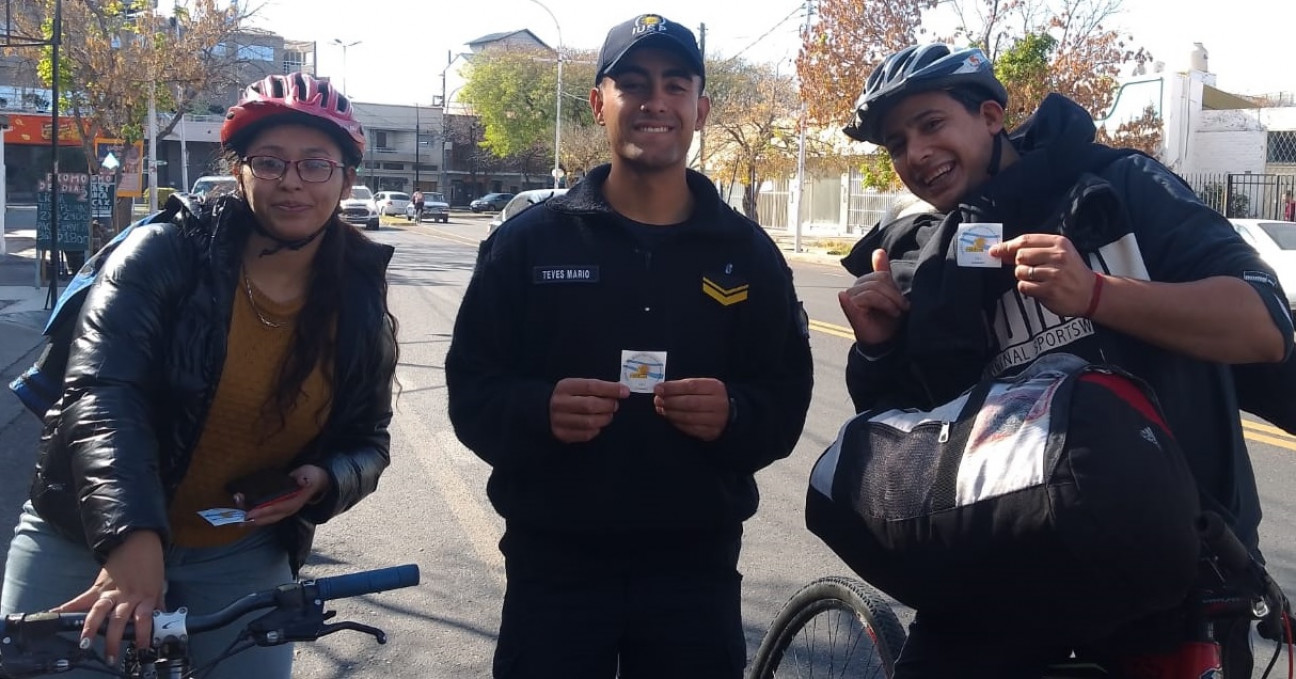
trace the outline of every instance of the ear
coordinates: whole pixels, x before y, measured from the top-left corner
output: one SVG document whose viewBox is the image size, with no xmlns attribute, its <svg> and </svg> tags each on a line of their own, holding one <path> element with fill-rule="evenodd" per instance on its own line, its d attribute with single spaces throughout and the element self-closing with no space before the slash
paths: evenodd
<svg viewBox="0 0 1296 679">
<path fill-rule="evenodd" d="M 596 86 L 590 90 L 589 101 L 595 123 L 601 126 L 605 125 L 603 110 L 604 102 L 600 86 Z"/>
<path fill-rule="evenodd" d="M 710 112 L 711 103 L 708 95 L 701 95 L 698 100 L 697 107 L 697 117 L 695 125 L 695 131 L 700 130 L 704 127 Z"/>
<path fill-rule="evenodd" d="M 347 166 L 344 171 L 343 176 L 344 181 L 339 194 L 339 202 L 350 195 L 350 188 L 356 184 L 357 171 L 356 168 Z"/>
<path fill-rule="evenodd" d="M 1004 125 L 1005 111 L 1004 107 L 994 100 L 988 99 L 981 104 L 980 108 L 979 115 L 986 125 L 992 136 L 997 135 L 1004 130 Z"/>
</svg>

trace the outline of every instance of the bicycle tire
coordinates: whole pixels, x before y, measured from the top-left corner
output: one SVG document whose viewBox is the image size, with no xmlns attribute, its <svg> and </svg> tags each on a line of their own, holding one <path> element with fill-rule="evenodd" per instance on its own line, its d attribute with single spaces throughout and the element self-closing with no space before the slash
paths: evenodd
<svg viewBox="0 0 1296 679">
<path fill-rule="evenodd" d="M 829 576 L 811 582 L 795 593 L 776 615 L 755 654 L 747 679 L 776 679 L 780 677 L 847 677 L 858 679 L 893 676 L 895 662 L 906 638 L 905 630 L 889 605 L 871 586 L 851 578 Z M 818 621 L 821 616 L 837 619 L 831 629 L 821 630 Z M 829 642 L 826 648 L 818 648 L 816 636 L 824 634 Z M 843 620 L 850 626 L 849 635 L 843 640 L 840 633 Z M 799 646 L 804 642 L 809 648 L 803 651 Z M 868 648 L 860 649 L 860 642 L 866 642 Z M 838 657 L 838 651 L 845 651 L 844 656 Z"/>
</svg>

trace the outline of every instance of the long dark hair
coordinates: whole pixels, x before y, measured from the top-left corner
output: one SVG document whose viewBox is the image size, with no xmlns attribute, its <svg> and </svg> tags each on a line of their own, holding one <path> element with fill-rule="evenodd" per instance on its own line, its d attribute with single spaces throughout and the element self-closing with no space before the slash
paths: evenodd
<svg viewBox="0 0 1296 679">
<path fill-rule="evenodd" d="M 316 407 L 316 421 L 322 423 L 324 414 L 333 402 L 337 386 L 335 379 L 338 321 L 342 300 L 346 298 L 345 285 L 350 264 L 347 255 L 362 252 L 372 241 L 355 227 L 341 219 L 339 205 L 330 218 L 329 226 L 320 237 L 320 245 L 313 258 L 305 303 L 297 314 L 294 333 L 276 382 L 277 388 L 264 405 L 262 417 L 275 419 L 278 425 L 266 431 L 264 438 L 268 438 L 286 427 L 287 414 L 296 406 L 305 382 L 318 365 L 329 387 L 329 397 Z M 387 298 L 387 280 L 383 276 L 377 281 L 385 322 L 390 326 L 393 337 L 394 360 L 398 363 L 400 350 L 395 338 L 399 323 L 390 310 Z M 240 151 L 232 149 L 227 152 L 227 161 L 235 173 L 241 173 L 243 163 Z M 247 221 L 256 219 L 245 196 L 239 196 L 239 207 Z M 245 237 L 251 237 L 252 229 L 249 221 Z M 351 177 L 352 168 L 348 168 L 346 176 Z"/>
<path fill-rule="evenodd" d="M 295 407 L 305 381 L 319 365 L 330 388 L 328 399 L 319 405 L 314 416 L 320 421 L 339 387 L 334 380 L 340 300 L 346 299 L 347 272 L 350 267 L 347 254 L 361 251 L 371 240 L 355 227 L 343 221 L 335 214 L 329 227 L 321 237 L 322 241 L 313 261 L 306 300 L 298 315 L 294 334 L 280 371 L 277 389 L 267 404 L 278 421 L 276 432 L 286 426 L 286 414 Z M 398 323 L 387 302 L 387 280 L 379 276 L 378 287 L 384 318 L 393 336 L 394 361 L 398 364 L 400 350 L 396 338 Z"/>
</svg>

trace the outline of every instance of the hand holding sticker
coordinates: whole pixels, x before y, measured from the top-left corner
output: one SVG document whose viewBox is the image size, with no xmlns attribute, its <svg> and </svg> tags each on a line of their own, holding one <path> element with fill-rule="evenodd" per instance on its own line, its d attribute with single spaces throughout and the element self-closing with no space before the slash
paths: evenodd
<svg viewBox="0 0 1296 679">
<path fill-rule="evenodd" d="M 965 267 L 1000 268 L 1003 262 L 991 255 L 991 249 L 1003 241 L 1003 223 L 965 223 L 958 226 L 956 240 L 958 266 Z"/>
</svg>

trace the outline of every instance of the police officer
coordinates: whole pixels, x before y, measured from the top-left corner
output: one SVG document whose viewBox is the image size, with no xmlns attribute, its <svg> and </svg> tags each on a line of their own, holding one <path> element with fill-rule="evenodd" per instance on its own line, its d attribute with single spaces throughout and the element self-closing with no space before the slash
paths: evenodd
<svg viewBox="0 0 1296 679">
<path fill-rule="evenodd" d="M 745 665 L 738 560 L 743 523 L 758 506 L 754 472 L 791 453 L 804 424 L 813 384 L 807 325 L 782 254 L 759 226 L 726 206 L 707 177 L 686 168 L 688 149 L 709 112 L 702 55 L 691 31 L 656 14 L 645 14 L 611 28 L 600 53 L 590 101 L 595 121 L 606 129 L 613 162 L 594 169 L 568 192 L 509 219 L 483 245 L 457 320 L 446 366 L 450 416 L 460 440 L 493 467 L 487 494 L 507 525 L 501 544 L 508 582 L 494 664 L 494 677 L 738 679 Z"/>
</svg>

